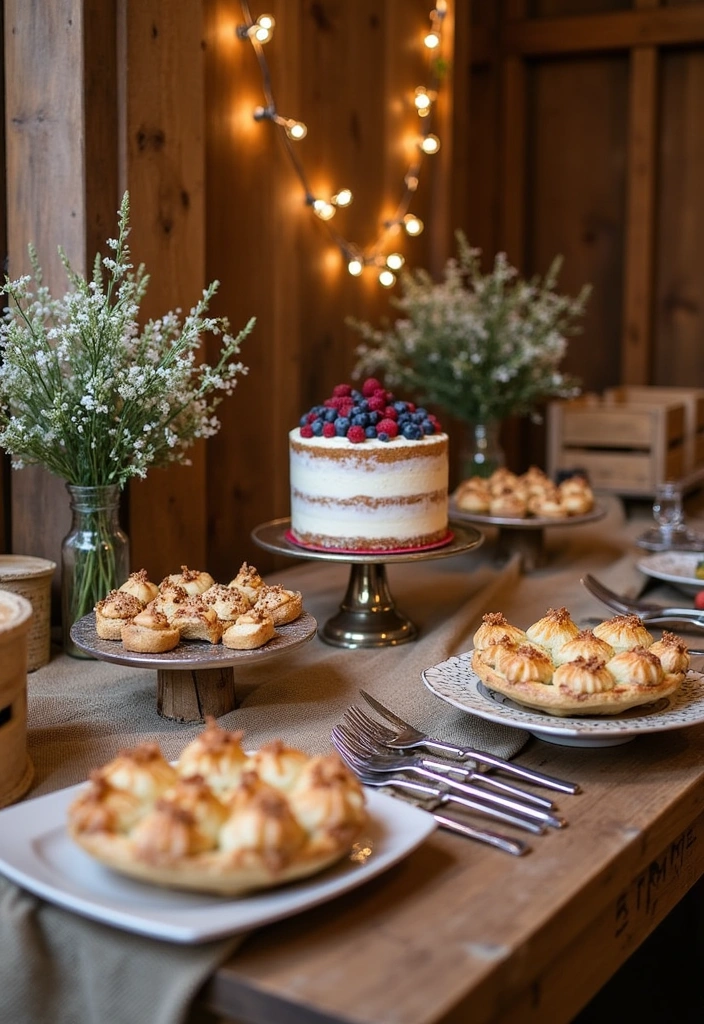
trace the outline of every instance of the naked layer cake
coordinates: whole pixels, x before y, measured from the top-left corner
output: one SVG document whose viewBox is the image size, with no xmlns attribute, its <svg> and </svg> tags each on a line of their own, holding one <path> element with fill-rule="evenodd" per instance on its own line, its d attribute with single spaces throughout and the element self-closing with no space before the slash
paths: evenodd
<svg viewBox="0 0 704 1024">
<path fill-rule="evenodd" d="M 434 415 L 410 402 L 399 401 L 375 379 L 368 378 L 359 391 L 346 383 L 333 388 L 332 396 L 303 415 L 297 428 L 289 433 L 291 503 L 291 532 L 295 540 L 312 547 L 353 551 L 388 551 L 418 548 L 442 542 L 448 535 L 448 439 Z"/>
</svg>

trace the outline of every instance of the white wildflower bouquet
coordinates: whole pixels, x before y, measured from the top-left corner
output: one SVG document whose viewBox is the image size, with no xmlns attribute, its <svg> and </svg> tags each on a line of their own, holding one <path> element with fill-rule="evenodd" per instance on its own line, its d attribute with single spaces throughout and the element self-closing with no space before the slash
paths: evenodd
<svg viewBox="0 0 704 1024">
<path fill-rule="evenodd" d="M 127 239 L 129 232 L 129 195 L 125 193 L 119 211 L 119 236 L 106 242 L 115 255 L 95 258 L 91 281 L 74 272 L 63 250 L 59 250 L 71 288 L 62 298 L 54 298 L 44 284 L 36 253 L 30 245 L 33 274 L 6 283 L 0 291 L 10 299 L 0 330 L 0 444 L 13 458 L 14 468 L 38 463 L 73 486 L 124 485 L 130 477 L 145 477 L 150 467 L 188 461 L 186 453 L 196 440 L 214 435 L 220 426 L 213 410 L 247 369 L 238 359 L 241 341 L 254 328 L 254 318 L 233 338 L 226 320 L 205 315 L 219 282 L 212 283 L 182 321 L 178 310 L 139 327 L 138 314 L 149 281 L 143 265 L 133 269 Z M 195 358 L 205 334 L 221 338 L 219 357 L 214 367 Z"/>
<path fill-rule="evenodd" d="M 458 257 L 447 260 L 443 281 L 436 283 L 426 270 L 407 271 L 400 277 L 402 295 L 389 300 L 404 314 L 389 329 L 376 329 L 367 323 L 351 319 L 347 321 L 366 341 L 359 348 L 355 376 L 380 375 L 388 387 L 414 394 L 425 404 L 437 405 L 458 419 L 482 424 L 516 414 L 538 415 L 537 403 L 549 397 L 572 397 L 580 392 L 577 381 L 562 373 L 558 368 L 566 352 L 567 337 L 578 332 L 590 289 L 586 285 L 575 299 L 554 292 L 562 260 L 557 256 L 543 279 L 522 280 L 502 252 L 496 255 L 492 272 L 482 275 L 480 264 L 481 251 L 470 247 L 462 231 L 457 231 Z"/>
</svg>

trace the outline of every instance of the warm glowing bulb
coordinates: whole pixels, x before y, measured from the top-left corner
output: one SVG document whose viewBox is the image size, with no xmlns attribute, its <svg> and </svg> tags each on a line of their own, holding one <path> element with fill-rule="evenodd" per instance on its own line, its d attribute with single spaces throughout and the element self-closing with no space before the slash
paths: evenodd
<svg viewBox="0 0 704 1024">
<path fill-rule="evenodd" d="M 288 136 L 294 141 L 298 141 L 306 137 L 307 133 L 307 126 L 302 122 L 293 120 L 289 120 L 286 124 L 285 129 Z"/>
<path fill-rule="evenodd" d="M 258 42 L 262 44 L 268 42 L 272 37 L 275 21 L 271 15 L 262 15 L 257 20 L 250 30 Z"/>
<path fill-rule="evenodd" d="M 350 205 L 353 200 L 353 196 L 351 190 L 347 188 L 341 188 L 336 194 L 332 196 L 332 202 L 339 207 L 345 207 Z"/>
<path fill-rule="evenodd" d="M 405 184 L 407 189 L 412 192 L 416 191 L 419 185 L 419 179 L 417 175 L 410 173 L 405 176 Z"/>
<path fill-rule="evenodd" d="M 353 258 L 348 261 L 347 267 L 349 274 L 356 277 L 360 276 L 363 270 L 363 264 L 361 260 L 357 258 Z"/>
<path fill-rule="evenodd" d="M 422 233 L 424 225 L 420 219 L 411 214 L 407 214 L 404 218 L 404 227 L 407 233 L 412 236 L 416 236 Z"/>
<path fill-rule="evenodd" d="M 440 39 L 439 35 L 435 32 L 430 31 L 425 37 L 424 42 L 425 46 L 429 49 L 433 49 L 437 48 L 440 44 Z"/>
<path fill-rule="evenodd" d="M 380 272 L 378 279 L 380 284 L 384 287 L 388 288 L 393 286 L 396 280 L 395 275 L 389 269 L 385 269 Z"/>
<path fill-rule="evenodd" d="M 424 153 L 431 155 L 437 153 L 440 147 L 440 141 L 438 137 L 431 133 L 424 137 L 420 144 L 420 147 Z"/>
<path fill-rule="evenodd" d="M 330 220 L 335 214 L 335 207 L 331 204 L 323 200 L 317 199 L 312 204 L 314 211 L 319 218 L 324 221 Z"/>
<path fill-rule="evenodd" d="M 432 103 L 432 99 L 425 88 L 421 86 L 415 89 L 414 102 L 420 116 L 426 116 L 429 114 Z"/>
<path fill-rule="evenodd" d="M 392 270 L 399 270 L 403 266 L 405 261 L 403 255 L 399 253 L 392 253 L 387 256 L 386 263 L 387 267 Z"/>
<path fill-rule="evenodd" d="M 442 17 L 446 14 L 447 10 L 447 4 L 446 0 L 437 0 L 435 7 L 436 13 Z"/>
</svg>

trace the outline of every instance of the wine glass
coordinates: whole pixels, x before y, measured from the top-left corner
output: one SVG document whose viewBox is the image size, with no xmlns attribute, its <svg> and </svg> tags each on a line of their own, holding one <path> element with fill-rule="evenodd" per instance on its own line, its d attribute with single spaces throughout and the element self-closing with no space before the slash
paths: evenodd
<svg viewBox="0 0 704 1024">
<path fill-rule="evenodd" d="M 683 532 L 684 528 L 684 515 L 682 503 L 682 490 L 680 484 L 674 481 L 666 481 L 657 485 L 653 505 L 653 517 L 658 526 L 664 544 L 670 546 L 675 534 Z"/>
</svg>

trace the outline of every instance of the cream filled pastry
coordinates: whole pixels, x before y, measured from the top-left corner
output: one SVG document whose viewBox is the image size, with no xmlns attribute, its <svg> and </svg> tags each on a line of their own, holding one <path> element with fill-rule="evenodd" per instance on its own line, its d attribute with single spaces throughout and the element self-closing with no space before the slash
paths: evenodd
<svg viewBox="0 0 704 1024">
<path fill-rule="evenodd" d="M 257 649 L 269 641 L 275 634 L 275 628 L 273 619 L 270 613 L 253 608 L 239 616 L 235 621 L 225 629 L 222 635 L 222 641 L 223 645 L 236 650 L 246 650 Z"/>
<path fill-rule="evenodd" d="M 95 605 L 96 627 L 96 632 L 101 639 L 114 640 L 120 640 L 122 626 L 140 612 L 144 606 L 143 602 L 134 595 L 118 590 L 114 590 Z"/>
<path fill-rule="evenodd" d="M 473 477 L 460 482 L 453 495 L 454 503 L 458 509 L 480 515 L 487 515 L 498 518 L 517 518 L 536 517 L 552 519 L 560 519 L 587 513 L 594 507 L 594 495 L 586 479 L 581 476 L 574 476 L 556 486 L 544 471 L 532 465 L 527 472 L 519 475 L 502 466 L 486 478 Z"/>
<path fill-rule="evenodd" d="M 183 565 L 180 573 L 169 574 L 161 585 L 168 583 L 176 584 L 184 589 L 189 596 L 196 596 L 201 594 L 214 584 L 214 579 L 206 570 L 193 570 Z"/>
<path fill-rule="evenodd" d="M 268 612 L 271 616 L 275 625 L 282 625 L 293 621 L 301 615 L 302 609 L 302 594 L 297 591 L 286 590 L 281 584 L 261 587 L 254 606 L 255 611 Z"/>
<path fill-rule="evenodd" d="M 206 603 L 200 595 L 190 597 L 177 607 L 171 620 L 171 624 L 179 629 L 182 640 L 200 640 L 215 644 L 220 642 L 222 634 L 222 624 L 217 615 L 215 609 Z"/>
<path fill-rule="evenodd" d="M 202 734 L 186 746 L 175 766 L 170 766 L 154 743 L 123 753 L 92 774 L 88 784 L 68 809 L 68 833 L 86 852 L 113 870 L 155 885 L 235 896 L 312 875 L 343 857 L 363 830 L 367 819 L 364 790 L 336 755 L 311 757 L 279 740 L 249 755 L 242 750 L 242 733 L 229 733 L 210 718 Z"/>
<path fill-rule="evenodd" d="M 136 597 L 145 605 L 152 601 L 158 595 L 158 586 L 149 580 L 147 572 L 144 568 L 130 574 L 127 580 L 123 583 L 119 589 Z"/>
<path fill-rule="evenodd" d="M 153 609 L 165 615 L 168 621 L 172 619 L 178 607 L 188 600 L 188 592 L 181 586 L 172 582 L 163 581 L 159 588 L 158 594 L 150 604 Z"/>
<path fill-rule="evenodd" d="M 265 585 L 257 569 L 246 562 L 243 562 L 237 574 L 230 582 L 228 586 L 242 592 L 253 606 Z"/>
<path fill-rule="evenodd" d="M 176 647 L 180 641 L 181 635 L 178 628 L 170 624 L 166 616 L 157 610 L 152 602 L 130 620 L 121 627 L 121 638 L 123 646 L 127 650 L 139 653 L 163 653 Z"/>
<path fill-rule="evenodd" d="M 524 631 L 507 623 L 502 613 L 488 613 L 476 635 L 471 661 L 472 669 L 484 684 L 522 704 L 557 716 L 614 715 L 671 695 L 679 688 L 689 667 L 689 655 L 685 642 L 674 634 L 666 633 L 657 644 L 636 616 L 617 616 L 588 630 L 579 630 L 567 608 L 552 609 Z"/>
<path fill-rule="evenodd" d="M 213 609 L 221 622 L 228 625 L 235 621 L 238 616 L 251 608 L 251 602 L 244 592 L 222 584 L 215 584 L 203 593 L 202 600 Z"/>
</svg>

